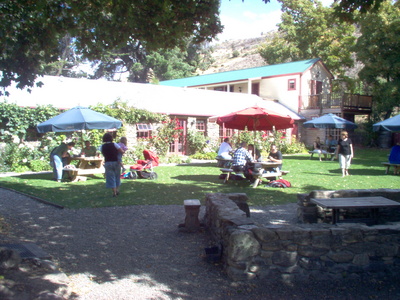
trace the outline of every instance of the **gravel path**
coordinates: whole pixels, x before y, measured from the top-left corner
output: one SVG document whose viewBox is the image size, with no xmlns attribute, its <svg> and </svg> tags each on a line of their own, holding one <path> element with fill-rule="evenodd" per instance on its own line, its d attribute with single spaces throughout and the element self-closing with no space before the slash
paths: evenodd
<svg viewBox="0 0 400 300">
<path fill-rule="evenodd" d="M 78 299 L 228 299 L 395 299 L 400 299 L 400 290 L 397 279 L 390 280 L 361 282 L 357 281 L 312 283 L 305 285 L 287 285 L 276 283 L 266 283 L 252 282 L 248 284 L 233 283 L 223 273 L 220 265 L 206 262 L 204 258 L 204 248 L 211 245 L 208 236 L 205 232 L 193 233 L 181 233 L 176 226 L 184 221 L 184 207 L 178 205 L 164 206 L 140 206 L 87 209 L 61 209 L 40 203 L 23 195 L 0 188 L 0 214 L 10 226 L 9 234 L 1 237 L 1 243 L 24 242 L 33 242 L 50 254 L 64 273 L 68 275 L 70 282 L 69 286 Z M 274 224 L 294 222 L 295 214 L 295 204 L 252 208 L 252 214 L 256 220 Z"/>
</svg>

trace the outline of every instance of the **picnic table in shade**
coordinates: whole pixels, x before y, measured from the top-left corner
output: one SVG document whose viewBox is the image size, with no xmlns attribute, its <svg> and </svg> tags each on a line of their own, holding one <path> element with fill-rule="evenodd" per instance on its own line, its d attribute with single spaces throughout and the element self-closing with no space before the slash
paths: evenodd
<svg viewBox="0 0 400 300">
<path fill-rule="evenodd" d="M 364 221 L 371 222 L 371 220 L 374 225 L 378 223 L 379 212 L 379 208 L 392 207 L 400 208 L 400 203 L 380 196 L 374 197 L 361 197 L 339 198 L 334 198 L 320 199 L 312 198 L 310 202 L 314 203 L 323 208 L 332 209 L 332 225 L 343 221 L 339 219 L 341 210 L 358 209 L 366 209 L 370 210 L 370 218 L 366 220 L 362 219 L 361 220 L 355 219 L 345 220 L 348 221 Z"/>
<path fill-rule="evenodd" d="M 104 174 L 105 170 L 103 166 L 103 158 L 99 157 L 71 157 L 71 161 L 76 160 L 78 161 L 78 165 L 75 167 L 71 167 L 72 165 L 65 166 L 62 171 L 68 172 L 71 179 L 71 181 L 77 181 L 78 177 L 78 176 L 85 175 Z"/>
</svg>

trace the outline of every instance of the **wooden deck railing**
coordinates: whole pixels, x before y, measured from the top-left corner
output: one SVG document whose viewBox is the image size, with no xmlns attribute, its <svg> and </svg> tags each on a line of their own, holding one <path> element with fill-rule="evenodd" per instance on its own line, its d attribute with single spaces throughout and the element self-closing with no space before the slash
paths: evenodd
<svg viewBox="0 0 400 300">
<path fill-rule="evenodd" d="M 345 111 L 352 111 L 356 110 L 361 111 L 371 111 L 372 107 L 372 96 L 363 95 L 355 94 L 337 94 L 333 93 L 331 94 L 321 94 L 309 95 L 309 101 L 308 105 L 305 109 L 317 109 L 336 108 L 340 108 Z"/>
</svg>

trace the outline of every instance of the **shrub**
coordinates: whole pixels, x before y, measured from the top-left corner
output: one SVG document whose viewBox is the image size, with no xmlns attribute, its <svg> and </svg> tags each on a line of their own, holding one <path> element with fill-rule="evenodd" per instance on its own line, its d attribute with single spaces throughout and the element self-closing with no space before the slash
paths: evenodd
<svg viewBox="0 0 400 300">
<path fill-rule="evenodd" d="M 35 172 L 46 171 L 51 170 L 51 168 L 50 164 L 48 160 L 33 160 L 29 162 L 29 167 L 31 171 Z"/>
<path fill-rule="evenodd" d="M 189 130 L 187 134 L 187 141 L 190 153 L 192 153 L 203 152 L 205 148 L 207 145 L 206 138 L 202 132 L 192 131 L 194 130 Z"/>
<path fill-rule="evenodd" d="M 197 153 L 193 155 L 189 156 L 194 159 L 207 160 L 212 160 L 216 158 L 217 153 L 213 152 L 209 152 L 205 153 Z"/>
</svg>

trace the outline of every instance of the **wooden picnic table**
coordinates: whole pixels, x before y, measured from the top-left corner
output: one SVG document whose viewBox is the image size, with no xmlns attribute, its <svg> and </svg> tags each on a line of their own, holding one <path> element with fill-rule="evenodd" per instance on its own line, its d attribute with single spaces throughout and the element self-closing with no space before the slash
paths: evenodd
<svg viewBox="0 0 400 300">
<path fill-rule="evenodd" d="M 259 173 L 253 173 L 252 175 L 255 181 L 252 185 L 253 188 L 256 188 L 261 180 L 264 178 L 273 178 L 280 177 L 284 174 L 279 170 L 278 166 L 282 164 L 280 163 L 279 163 L 271 161 L 264 161 L 260 162 L 252 162 L 252 164 L 259 164 L 263 167 L 262 168 Z M 273 169 L 276 168 L 278 169 L 276 171 L 270 170 Z"/>
<path fill-rule="evenodd" d="M 399 174 L 400 166 L 400 164 L 393 163 L 387 162 L 382 162 L 381 164 L 385 166 L 386 168 L 385 174 L 389 174 L 389 171 L 390 167 L 393 167 L 394 173 L 392 174 L 396 175 Z"/>
<path fill-rule="evenodd" d="M 76 160 L 78 161 L 77 167 L 75 168 L 64 167 L 63 170 L 69 172 L 69 175 L 71 179 L 71 181 L 76 181 L 78 176 L 83 175 L 104 174 L 105 170 L 103 166 L 103 158 L 99 157 L 71 157 L 71 161 Z"/>
<path fill-rule="evenodd" d="M 332 224 L 335 224 L 339 222 L 340 212 L 341 209 L 369 209 L 370 211 L 371 219 L 375 225 L 377 224 L 379 213 L 379 208 L 392 207 L 400 207 L 400 203 L 380 196 L 374 197 L 363 197 L 341 198 L 336 198 L 320 199 L 312 198 L 311 202 L 316 204 L 321 207 L 329 209 L 332 209 Z"/>
</svg>

